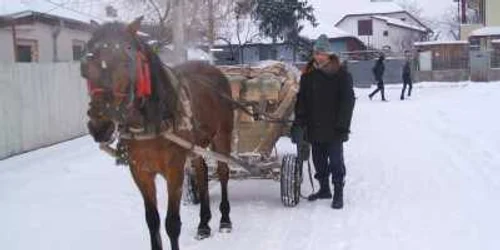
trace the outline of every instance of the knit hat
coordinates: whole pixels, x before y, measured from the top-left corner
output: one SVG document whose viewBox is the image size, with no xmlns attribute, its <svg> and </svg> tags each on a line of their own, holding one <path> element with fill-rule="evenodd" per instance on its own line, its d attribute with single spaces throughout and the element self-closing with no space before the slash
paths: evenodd
<svg viewBox="0 0 500 250">
<path fill-rule="evenodd" d="M 330 49 L 330 45 L 328 37 L 324 34 L 321 34 L 315 42 L 313 48 L 314 51 L 316 52 L 320 52 L 329 54 L 331 53 Z"/>
</svg>

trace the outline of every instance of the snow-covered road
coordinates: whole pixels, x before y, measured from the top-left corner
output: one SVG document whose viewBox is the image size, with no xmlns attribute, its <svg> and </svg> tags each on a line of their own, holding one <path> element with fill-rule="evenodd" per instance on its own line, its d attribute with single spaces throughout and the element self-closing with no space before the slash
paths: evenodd
<svg viewBox="0 0 500 250">
<path fill-rule="evenodd" d="M 500 119 L 500 83 L 491 83 L 429 88 L 417 88 L 413 99 L 403 102 L 397 100 L 399 89 L 389 89 L 389 103 L 367 100 L 367 90 L 357 90 L 358 99 L 350 142 L 346 146 L 348 177 L 346 188 L 346 205 L 344 210 L 334 211 L 329 206 L 330 200 L 311 203 L 303 201 L 295 208 L 284 208 L 279 201 L 279 183 L 265 180 L 231 181 L 230 192 L 234 229 L 232 234 L 215 234 L 207 240 L 199 241 L 194 239 L 198 218 L 198 206 L 182 206 L 183 226 L 180 245 L 184 249 L 267 249 L 414 250 L 476 249 L 491 250 L 500 249 L 500 239 L 497 232 L 500 222 Z M 149 242 L 142 202 L 126 168 L 114 166 L 112 160 L 98 150 L 88 136 L 87 137 L 0 161 L 0 249 L 12 250 L 23 249 L 53 250 L 58 249 L 149 249 Z M 211 225 L 216 230 L 220 216 L 217 209 L 220 198 L 218 185 L 212 185 L 212 207 L 214 216 Z M 289 141 L 283 138 L 278 145 L 281 151 L 292 150 Z M 164 216 L 166 205 L 163 201 L 161 211 Z M 305 182 L 304 193 L 311 191 Z M 165 194 L 160 199 L 165 202 Z M 165 243 L 167 239 L 162 231 Z"/>
</svg>

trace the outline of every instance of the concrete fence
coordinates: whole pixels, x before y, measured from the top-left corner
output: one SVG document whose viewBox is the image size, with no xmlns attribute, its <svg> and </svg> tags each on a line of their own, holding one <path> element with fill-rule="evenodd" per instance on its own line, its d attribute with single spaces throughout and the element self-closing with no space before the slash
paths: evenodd
<svg viewBox="0 0 500 250">
<path fill-rule="evenodd" d="M 60 63 L 20 64 L 0 63 L 0 159 L 81 136 L 86 134 L 86 113 L 88 100 L 85 82 L 80 76 L 79 63 Z"/>
<path fill-rule="evenodd" d="M 366 61 L 348 61 L 348 68 L 353 77 L 355 87 L 362 88 L 369 88 L 372 84 L 376 84 L 373 74 L 372 70 L 375 64 L 376 60 L 368 60 Z M 387 84 L 398 84 L 402 83 L 402 70 L 405 63 L 405 59 L 388 59 L 383 63 L 385 64 L 384 83 Z"/>
</svg>

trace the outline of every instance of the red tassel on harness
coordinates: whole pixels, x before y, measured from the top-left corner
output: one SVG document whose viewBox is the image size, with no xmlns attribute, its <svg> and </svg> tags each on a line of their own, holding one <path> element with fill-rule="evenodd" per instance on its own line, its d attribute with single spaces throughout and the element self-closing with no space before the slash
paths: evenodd
<svg viewBox="0 0 500 250">
<path fill-rule="evenodd" d="M 136 72 L 137 78 L 136 95 L 139 97 L 146 97 L 150 95 L 151 95 L 151 85 L 150 68 L 148 64 L 145 59 L 146 59 L 144 55 L 138 51 L 137 56 L 137 66 Z"/>
<path fill-rule="evenodd" d="M 98 88 L 92 81 L 88 80 L 87 81 L 88 94 L 91 96 L 92 96 L 97 93 L 102 92 L 103 92 L 103 89 L 102 88 Z"/>
</svg>

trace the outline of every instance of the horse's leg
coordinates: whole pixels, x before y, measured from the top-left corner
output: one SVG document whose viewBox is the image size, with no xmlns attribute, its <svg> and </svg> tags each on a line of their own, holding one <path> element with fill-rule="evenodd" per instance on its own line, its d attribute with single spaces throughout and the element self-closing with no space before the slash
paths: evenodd
<svg viewBox="0 0 500 250">
<path fill-rule="evenodd" d="M 232 229 L 232 225 L 229 214 L 230 214 L 230 204 L 228 198 L 228 190 L 229 172 L 229 168 L 227 164 L 222 162 L 218 162 L 217 173 L 220 181 L 221 187 L 221 202 L 219 208 L 221 213 L 220 230 L 222 232 L 229 233 Z M 231 133 L 226 133 L 224 134 L 218 134 L 213 142 L 213 149 L 217 152 L 225 155 L 229 155 L 231 150 Z"/>
<path fill-rule="evenodd" d="M 200 201 L 200 222 L 198 228 L 197 235 L 197 239 L 204 239 L 210 236 L 211 232 L 211 228 L 209 226 L 209 222 L 211 219 L 212 215 L 211 215 L 209 194 L 208 189 L 208 167 L 202 157 L 198 157 L 192 161 L 196 171 L 196 179 Z"/>
<path fill-rule="evenodd" d="M 183 163 L 169 165 L 167 169 L 166 175 L 168 192 L 168 206 L 165 226 L 167 234 L 170 240 L 172 250 L 178 250 L 179 248 L 178 240 L 180 235 L 181 230 L 180 209 L 180 205 L 182 194 L 182 187 L 184 176 Z"/>
<path fill-rule="evenodd" d="M 160 219 L 157 208 L 156 189 L 154 181 L 155 175 L 154 173 L 143 171 L 140 170 L 138 166 L 131 166 L 131 170 L 133 178 L 142 195 L 144 202 L 146 219 L 150 234 L 151 246 L 152 250 L 162 250 L 162 245 L 161 238 L 159 228 L 160 230 Z"/>
</svg>

